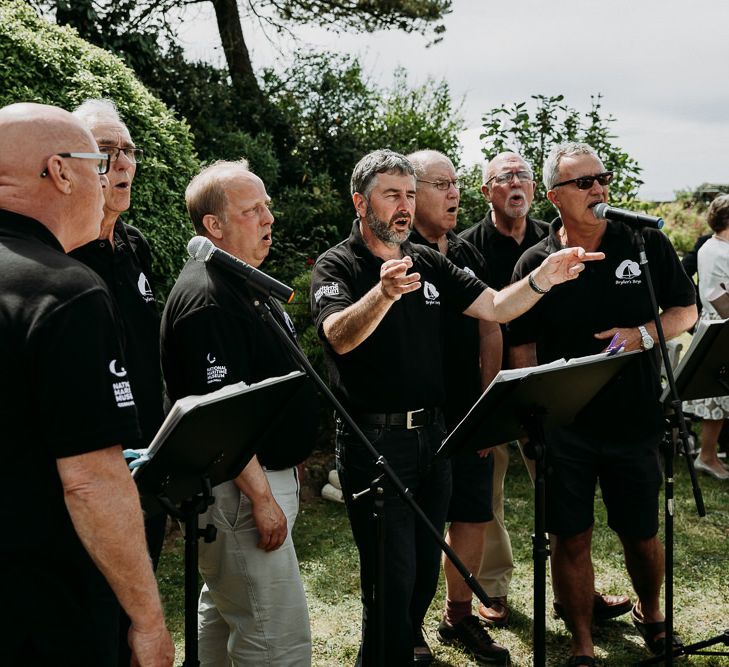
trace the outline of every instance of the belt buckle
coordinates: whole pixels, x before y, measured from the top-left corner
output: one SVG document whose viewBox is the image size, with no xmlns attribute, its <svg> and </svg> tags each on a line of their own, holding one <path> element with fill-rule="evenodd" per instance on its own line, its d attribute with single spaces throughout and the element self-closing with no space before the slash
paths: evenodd
<svg viewBox="0 0 729 667">
<path fill-rule="evenodd" d="M 406 428 L 409 429 L 419 428 L 419 426 L 413 424 L 413 416 L 425 411 L 425 409 L 417 409 L 419 410 L 409 411 L 406 414 Z"/>
</svg>

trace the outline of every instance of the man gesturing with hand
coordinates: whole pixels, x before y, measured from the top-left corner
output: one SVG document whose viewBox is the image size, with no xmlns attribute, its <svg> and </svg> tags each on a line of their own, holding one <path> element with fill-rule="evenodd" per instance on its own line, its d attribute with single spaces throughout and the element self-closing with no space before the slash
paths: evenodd
<svg viewBox="0 0 729 667">
<path fill-rule="evenodd" d="M 454 309 L 472 317 L 505 322 L 528 310 L 554 285 L 575 278 L 584 267 L 584 262 L 602 258 L 602 253 L 586 253 L 580 248 L 569 248 L 550 256 L 526 278 L 498 293 L 459 268 L 436 250 L 408 242 L 415 208 L 416 181 L 412 164 L 403 156 L 385 149 L 366 155 L 354 168 L 351 183 L 352 197 L 357 216 L 349 238 L 323 254 L 317 261 L 312 276 L 312 311 L 324 348 L 333 390 L 370 441 L 387 460 L 436 529 L 443 530 L 450 492 L 449 461 L 433 458 L 445 434 L 441 405 L 444 399 L 442 356 L 442 308 Z M 384 533 L 386 560 L 384 576 L 386 665 L 399 665 L 411 662 L 422 622 L 436 588 L 440 566 L 438 546 L 428 531 L 385 481 Z M 376 542 L 372 517 L 372 493 L 353 501 L 352 494 L 367 488 L 379 473 L 369 452 L 345 424 L 337 423 L 337 464 L 353 533 L 359 552 L 363 606 L 363 640 L 357 664 L 377 665 L 374 596 Z"/>
</svg>

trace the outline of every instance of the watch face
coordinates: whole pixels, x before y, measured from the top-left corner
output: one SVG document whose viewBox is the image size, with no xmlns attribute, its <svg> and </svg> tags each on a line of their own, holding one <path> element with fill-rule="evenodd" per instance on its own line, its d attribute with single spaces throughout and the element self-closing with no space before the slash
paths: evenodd
<svg viewBox="0 0 729 667">
<path fill-rule="evenodd" d="M 645 350 L 650 350 L 654 346 L 654 342 L 651 336 L 644 336 L 642 339 L 642 345 Z"/>
</svg>

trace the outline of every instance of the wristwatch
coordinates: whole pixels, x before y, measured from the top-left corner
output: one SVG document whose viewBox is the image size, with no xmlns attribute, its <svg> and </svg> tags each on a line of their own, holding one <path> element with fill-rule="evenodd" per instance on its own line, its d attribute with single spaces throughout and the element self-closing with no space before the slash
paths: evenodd
<svg viewBox="0 0 729 667">
<path fill-rule="evenodd" d="M 638 327 L 641 337 L 641 346 L 643 350 L 651 350 L 654 346 L 654 340 L 647 330 L 645 326 L 642 325 Z"/>
</svg>

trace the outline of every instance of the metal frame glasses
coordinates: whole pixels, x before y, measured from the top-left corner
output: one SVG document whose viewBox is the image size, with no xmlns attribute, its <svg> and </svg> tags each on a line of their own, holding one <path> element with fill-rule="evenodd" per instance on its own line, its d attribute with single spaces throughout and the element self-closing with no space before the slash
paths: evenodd
<svg viewBox="0 0 729 667">
<path fill-rule="evenodd" d="M 109 154 L 101 153 L 68 152 L 60 152 L 53 155 L 64 158 L 91 159 L 98 161 L 96 166 L 98 175 L 103 175 L 108 173 L 110 167 L 111 157 Z M 41 172 L 40 176 L 45 178 L 48 174 L 47 168 Z"/>
<path fill-rule="evenodd" d="M 443 191 L 447 191 L 452 184 L 456 190 L 460 190 L 462 187 L 461 181 L 457 179 L 453 180 L 447 179 L 435 181 L 431 181 L 423 179 L 417 179 L 417 182 L 424 182 L 432 185 L 438 190 Z"/>
<path fill-rule="evenodd" d="M 554 188 L 574 183 L 579 190 L 587 190 L 591 188 L 596 179 L 600 186 L 607 186 L 611 181 L 614 174 L 612 171 L 607 171 L 596 175 L 583 176 L 561 182 L 553 185 L 552 188 Z"/>
<path fill-rule="evenodd" d="M 143 149 L 134 147 L 101 146 L 99 148 L 101 152 L 107 154 L 111 157 L 111 161 L 114 162 L 118 160 L 120 153 L 123 153 L 130 162 L 135 164 L 141 162 L 143 157 Z"/>
<path fill-rule="evenodd" d="M 486 186 L 493 181 L 497 184 L 502 185 L 513 181 L 514 177 L 518 178 L 520 182 L 529 181 L 534 181 L 534 174 L 530 171 L 524 170 L 520 170 L 515 172 L 506 172 L 499 174 L 493 176 L 486 181 Z"/>
</svg>

